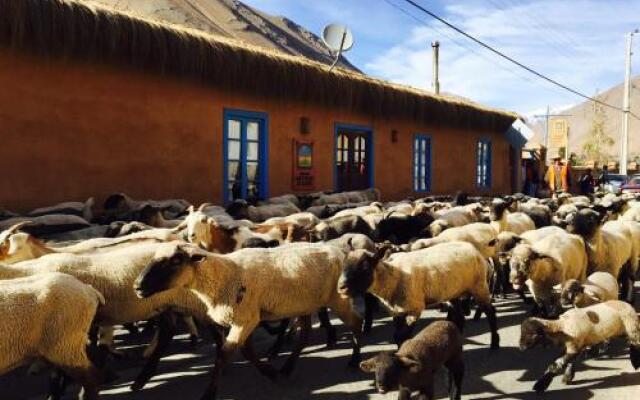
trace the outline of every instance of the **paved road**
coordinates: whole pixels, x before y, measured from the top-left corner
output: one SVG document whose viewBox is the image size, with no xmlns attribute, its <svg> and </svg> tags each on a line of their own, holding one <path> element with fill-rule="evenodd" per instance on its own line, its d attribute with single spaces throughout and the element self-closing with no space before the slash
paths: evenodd
<svg viewBox="0 0 640 400">
<path fill-rule="evenodd" d="M 496 351 L 488 350 L 489 337 L 486 320 L 467 321 L 465 350 L 466 374 L 463 390 L 463 399 L 488 399 L 585 400 L 589 399 L 616 400 L 640 400 L 640 371 L 632 371 L 624 340 L 615 340 L 606 356 L 588 360 L 577 369 L 574 384 L 566 386 L 557 378 L 544 396 L 539 396 L 531 391 L 535 379 L 541 375 L 551 361 L 560 355 L 561 349 L 536 349 L 521 353 L 517 348 L 519 325 L 524 317 L 524 307 L 518 299 L 512 298 L 497 302 L 502 348 Z M 375 393 L 371 377 L 359 371 L 349 370 L 346 366 L 351 351 L 345 336 L 336 349 L 328 350 L 324 348 L 322 331 L 315 326 L 312 337 L 312 346 L 308 347 L 291 377 L 274 384 L 258 374 L 254 368 L 239 356 L 222 379 L 220 399 L 291 399 L 339 400 L 384 399 L 396 399 L 397 392 L 381 395 Z M 128 388 L 139 366 L 139 361 L 118 361 L 117 369 L 122 377 L 101 392 L 101 399 L 108 400 L 138 399 L 142 400 L 175 399 L 183 400 L 198 399 L 207 383 L 207 372 L 211 365 L 210 346 L 204 343 L 194 352 L 184 336 L 180 341 L 172 346 L 172 354 L 162 361 L 159 373 L 142 392 L 130 393 Z M 46 386 L 46 377 L 27 377 L 22 369 L 0 378 L 0 400 L 42 399 Z M 389 342 L 392 332 L 390 320 L 386 318 L 376 322 L 371 336 L 365 338 L 364 357 L 371 355 L 377 351 L 395 349 Z M 436 383 L 439 399 L 445 398 L 446 376 L 441 372 Z M 427 311 L 419 324 L 424 326 L 434 319 L 444 317 L 436 311 Z M 264 351 L 272 340 L 261 334 L 256 340 L 258 351 Z M 281 357 L 274 362 L 280 366 L 285 358 Z"/>
</svg>

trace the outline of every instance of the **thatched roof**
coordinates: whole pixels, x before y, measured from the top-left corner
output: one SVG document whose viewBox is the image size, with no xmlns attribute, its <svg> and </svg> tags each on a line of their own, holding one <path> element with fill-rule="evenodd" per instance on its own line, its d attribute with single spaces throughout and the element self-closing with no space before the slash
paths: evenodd
<svg viewBox="0 0 640 400">
<path fill-rule="evenodd" d="M 16 50 L 26 50 L 43 56 L 101 63 L 172 76 L 255 95 L 292 100 L 377 116 L 403 118 L 431 124 L 479 129 L 505 130 L 517 116 L 512 113 L 485 107 L 462 99 L 434 95 L 423 91 L 340 69 L 329 72 L 327 66 L 302 57 L 290 56 L 240 42 L 169 24 L 164 24 L 74 0 L 0 0 L 0 45 Z"/>
</svg>

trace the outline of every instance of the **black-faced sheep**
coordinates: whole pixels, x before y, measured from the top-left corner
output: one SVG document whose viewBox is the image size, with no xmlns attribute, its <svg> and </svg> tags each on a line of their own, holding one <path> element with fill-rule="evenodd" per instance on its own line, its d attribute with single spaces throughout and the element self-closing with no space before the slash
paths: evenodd
<svg viewBox="0 0 640 400">
<path fill-rule="evenodd" d="M 417 238 L 429 236 L 428 227 L 434 220 L 431 215 L 410 216 L 399 214 L 389 214 L 381 219 L 372 235 L 374 240 L 381 242 L 389 241 L 397 245 L 406 244 Z"/>
<path fill-rule="evenodd" d="M 567 280 L 562 287 L 561 298 L 564 305 L 572 305 L 579 308 L 585 307 L 610 300 L 618 300 L 618 284 L 616 278 L 606 272 L 595 272 L 588 276 L 585 282 L 574 279 Z"/>
<path fill-rule="evenodd" d="M 394 390 L 399 390 L 398 400 L 409 399 L 412 392 L 419 391 L 421 398 L 427 400 L 432 400 L 434 395 L 434 373 L 443 366 L 447 366 L 449 377 L 450 400 L 461 400 L 461 387 L 464 374 L 463 347 L 463 338 L 459 331 L 454 324 L 448 321 L 435 321 L 425 328 L 413 338 L 403 343 L 397 352 L 381 352 L 376 356 L 361 363 L 360 367 L 364 372 L 375 373 L 375 381 L 378 392 L 382 394 Z"/>
<path fill-rule="evenodd" d="M 342 295 L 354 298 L 369 292 L 378 297 L 391 313 L 399 318 L 395 336 L 396 343 L 402 343 L 412 331 L 404 325 L 405 320 L 411 326 L 419 319 L 422 312 L 427 306 L 454 300 L 466 295 L 473 296 L 482 310 L 487 314 L 491 332 L 491 348 L 499 348 L 499 338 L 495 313 L 487 280 L 489 266 L 482 254 L 471 244 L 464 242 L 451 242 L 437 245 L 423 250 L 406 253 L 396 253 L 385 259 L 380 251 L 376 254 L 363 250 L 357 250 L 349 253 L 343 272 L 338 285 L 338 290 Z"/>
<path fill-rule="evenodd" d="M 84 392 L 81 398 L 91 400 L 98 398 L 98 386 L 105 377 L 92 361 L 87 346 L 90 330 L 99 306 L 105 302 L 100 292 L 68 275 L 59 273 L 42 273 L 33 276 L 8 280 L 0 282 L 0 312 L 3 316 L 0 320 L 0 375 L 36 359 L 43 359 L 55 367 L 61 369 L 66 375 L 79 382 L 83 387 Z"/>
<path fill-rule="evenodd" d="M 359 342 L 362 321 L 353 310 L 350 301 L 337 294 L 336 286 L 343 267 L 345 256 L 341 250 L 333 246 L 318 244 L 290 244 L 272 249 L 245 249 L 226 255 L 207 253 L 192 246 L 184 245 L 175 246 L 171 251 L 158 253 L 136 280 L 135 289 L 138 295 L 144 298 L 170 292 L 176 288 L 186 288 L 196 293 L 207 305 L 208 315 L 217 323 L 230 328 L 223 346 L 217 357 L 210 384 L 205 394 L 209 398 L 215 398 L 220 374 L 223 367 L 238 348 L 243 348 L 243 352 L 263 374 L 274 378 L 276 372 L 271 366 L 258 360 L 252 350 L 250 336 L 261 320 L 271 321 L 304 316 L 303 338 L 281 371 L 289 374 L 305 343 L 310 325 L 309 315 L 324 307 L 330 307 L 352 330 L 353 353 L 350 364 L 357 365 L 360 357 Z"/>
<path fill-rule="evenodd" d="M 562 345 L 565 349 L 565 354 L 548 367 L 544 375 L 538 379 L 534 386 L 534 390 L 538 392 L 544 392 L 550 384 L 554 376 L 563 374 L 563 381 L 568 384 L 573 380 L 575 364 L 579 355 L 588 347 L 596 345 L 619 336 L 626 336 L 630 343 L 630 359 L 634 369 L 640 368 L 640 325 L 637 314 L 632 306 L 621 301 L 613 300 L 583 308 L 573 308 L 561 315 L 558 320 L 548 320 L 536 318 L 529 318 L 521 324 L 520 350 L 532 348 L 540 344 Z"/>
<path fill-rule="evenodd" d="M 554 290 L 555 285 L 561 285 L 569 279 L 576 279 L 583 282 L 586 278 L 588 261 L 584 241 L 578 236 L 565 233 L 550 235 L 532 244 L 522 242 L 513 249 L 510 262 L 510 280 L 516 290 L 526 282 L 538 307 L 543 314 L 549 312 L 553 315 L 559 314 L 560 306 L 559 297 Z"/>
</svg>

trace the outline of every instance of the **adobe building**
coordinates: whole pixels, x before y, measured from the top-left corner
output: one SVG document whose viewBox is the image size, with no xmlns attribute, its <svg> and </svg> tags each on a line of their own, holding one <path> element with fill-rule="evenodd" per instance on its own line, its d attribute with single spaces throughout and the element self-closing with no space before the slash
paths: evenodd
<svg viewBox="0 0 640 400">
<path fill-rule="evenodd" d="M 329 72 L 326 65 L 190 30 L 158 23 L 69 0 L 0 0 L 0 169 L 3 173 L 0 207 L 20 211 L 53 203 L 95 197 L 100 201 L 113 192 L 124 192 L 136 198 L 185 198 L 195 203 L 205 201 L 224 203 L 236 197 L 267 197 L 283 194 L 379 187 L 384 199 L 452 193 L 460 189 L 475 194 L 509 193 L 517 189 L 522 138 L 510 128 L 518 116 L 453 97 L 435 95 L 340 69 Z"/>
</svg>

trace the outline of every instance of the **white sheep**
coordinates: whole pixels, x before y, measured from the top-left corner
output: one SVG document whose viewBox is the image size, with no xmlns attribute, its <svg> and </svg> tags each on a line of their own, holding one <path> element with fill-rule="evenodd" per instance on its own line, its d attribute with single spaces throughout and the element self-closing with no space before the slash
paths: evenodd
<svg viewBox="0 0 640 400">
<path fill-rule="evenodd" d="M 566 305 L 572 305 L 580 308 L 611 300 L 618 300 L 618 284 L 616 278 L 606 272 L 595 272 L 588 276 L 585 282 L 574 279 L 566 280 L 562 288 L 561 297 L 562 302 Z"/>
<path fill-rule="evenodd" d="M 508 231 L 513 232 L 517 234 L 521 234 L 527 231 L 536 229 L 535 223 L 528 215 L 523 212 L 519 212 L 511 213 L 508 209 L 511 204 L 512 203 L 501 200 L 492 202 L 491 207 L 491 211 L 490 215 L 491 223 L 497 233 Z"/>
<path fill-rule="evenodd" d="M 474 204 L 463 206 L 459 206 L 439 211 L 434 213 L 434 220 L 429 227 L 429 231 L 433 237 L 438 236 L 443 231 L 449 228 L 457 227 L 480 221 L 479 220 L 479 215 L 482 207 L 477 203 L 472 203 Z"/>
<path fill-rule="evenodd" d="M 357 366 L 360 358 L 359 341 L 362 320 L 355 314 L 350 301 L 337 294 L 336 287 L 346 255 L 335 246 L 320 244 L 289 244 L 281 247 L 270 249 L 245 249 L 226 255 L 207 253 L 193 246 L 182 245 L 159 252 L 140 275 L 135 284 L 136 291 L 140 297 L 156 296 L 180 288 L 188 288 L 207 304 L 208 314 L 214 322 L 230 328 L 215 365 L 211 382 L 205 394 L 209 398 L 215 398 L 221 369 L 228 363 L 232 354 L 241 346 L 246 357 L 250 359 L 263 374 L 274 378 L 275 370 L 269 365 L 259 361 L 252 350 L 250 336 L 261 321 L 271 321 L 303 316 L 303 338 L 281 371 L 289 374 L 305 343 L 310 327 L 309 315 L 324 307 L 330 307 L 351 328 L 353 351 L 350 364 Z"/>
<path fill-rule="evenodd" d="M 404 253 L 396 253 L 385 259 L 380 252 L 376 254 L 363 250 L 355 250 L 348 255 L 344 270 L 339 282 L 338 291 L 345 296 L 357 297 L 369 292 L 378 297 L 397 318 L 398 328 L 395 334 L 396 343 L 401 343 L 409 336 L 410 330 L 404 324 L 405 320 L 412 327 L 427 306 L 457 299 L 465 295 L 471 295 L 487 315 L 491 331 L 491 348 L 499 348 L 499 338 L 495 313 L 487 281 L 488 267 L 487 259 L 472 245 L 465 242 L 450 242 L 440 244 L 426 249 Z M 459 327 L 463 321 L 457 320 Z"/>
<path fill-rule="evenodd" d="M 98 385 L 104 380 L 104 375 L 91 361 L 87 347 L 89 332 L 99 306 L 105 302 L 100 292 L 68 275 L 59 273 L 43 273 L 32 276 L 4 281 L 0 281 L 0 336 L 0 375 L 36 359 L 43 359 L 81 384 L 84 390 L 82 398 L 88 400 L 98 398 Z"/>
<path fill-rule="evenodd" d="M 172 230 L 166 229 L 153 229 L 115 238 L 96 238 L 82 241 L 72 245 L 56 247 L 44 243 L 38 239 L 27 233 L 20 231 L 20 228 L 30 223 L 28 221 L 19 223 L 0 233 L 0 262 L 10 264 L 33 259 L 49 254 L 58 253 L 70 253 L 77 254 L 96 253 L 102 251 L 109 251 L 119 247 L 146 242 L 162 242 L 176 240 L 180 239 Z"/>
<path fill-rule="evenodd" d="M 546 320 L 538 318 L 529 318 L 521 324 L 520 350 L 532 348 L 539 344 L 545 345 L 550 344 L 563 346 L 565 350 L 564 354 L 548 367 L 545 373 L 534 385 L 534 390 L 540 393 L 546 391 L 554 376 L 563 374 L 563 381 L 568 384 L 573 380 L 575 363 L 579 355 L 587 348 L 604 342 L 619 336 L 626 336 L 630 344 L 630 359 L 634 369 L 640 368 L 640 323 L 634 308 L 629 304 L 616 300 L 612 300 L 583 308 L 573 308 L 561 315 L 558 320 Z"/>
<path fill-rule="evenodd" d="M 46 255 L 37 259 L 22 262 L 8 266 L 0 264 L 0 280 L 30 276 L 44 272 L 63 272 L 75 277 L 79 280 L 96 288 L 106 298 L 106 303 L 98 312 L 101 334 L 100 343 L 111 345 L 113 326 L 150 319 L 168 310 L 177 311 L 184 314 L 191 315 L 205 322 L 209 321 L 204 304 L 190 290 L 180 289 L 165 292 L 143 299 L 138 298 L 133 289 L 134 280 L 152 259 L 158 250 L 167 246 L 173 248 L 182 241 L 164 243 L 143 243 L 115 249 L 111 251 L 85 255 L 77 255 L 66 253 L 57 253 Z M 162 321 L 163 325 L 158 345 L 160 349 L 145 367 L 134 384 L 134 389 L 140 389 L 154 373 L 161 354 L 172 339 L 171 328 L 168 321 Z"/>
<path fill-rule="evenodd" d="M 570 279 L 585 281 L 588 261 L 584 243 L 581 237 L 564 232 L 560 234 L 549 235 L 531 244 L 527 243 L 520 243 L 513 249 L 510 262 L 510 280 L 516 290 L 526 282 L 538 307 L 545 313 L 549 309 L 553 316 L 559 309 L 559 298 L 554 291 L 554 286 L 563 284 Z"/>
<path fill-rule="evenodd" d="M 487 259 L 493 259 L 495 256 L 495 246 L 498 233 L 490 224 L 484 223 L 472 223 L 470 224 L 445 230 L 436 237 L 427 239 L 420 239 L 412 243 L 409 248 L 412 252 L 439 244 L 455 241 L 462 241 L 470 243 Z"/>
</svg>

